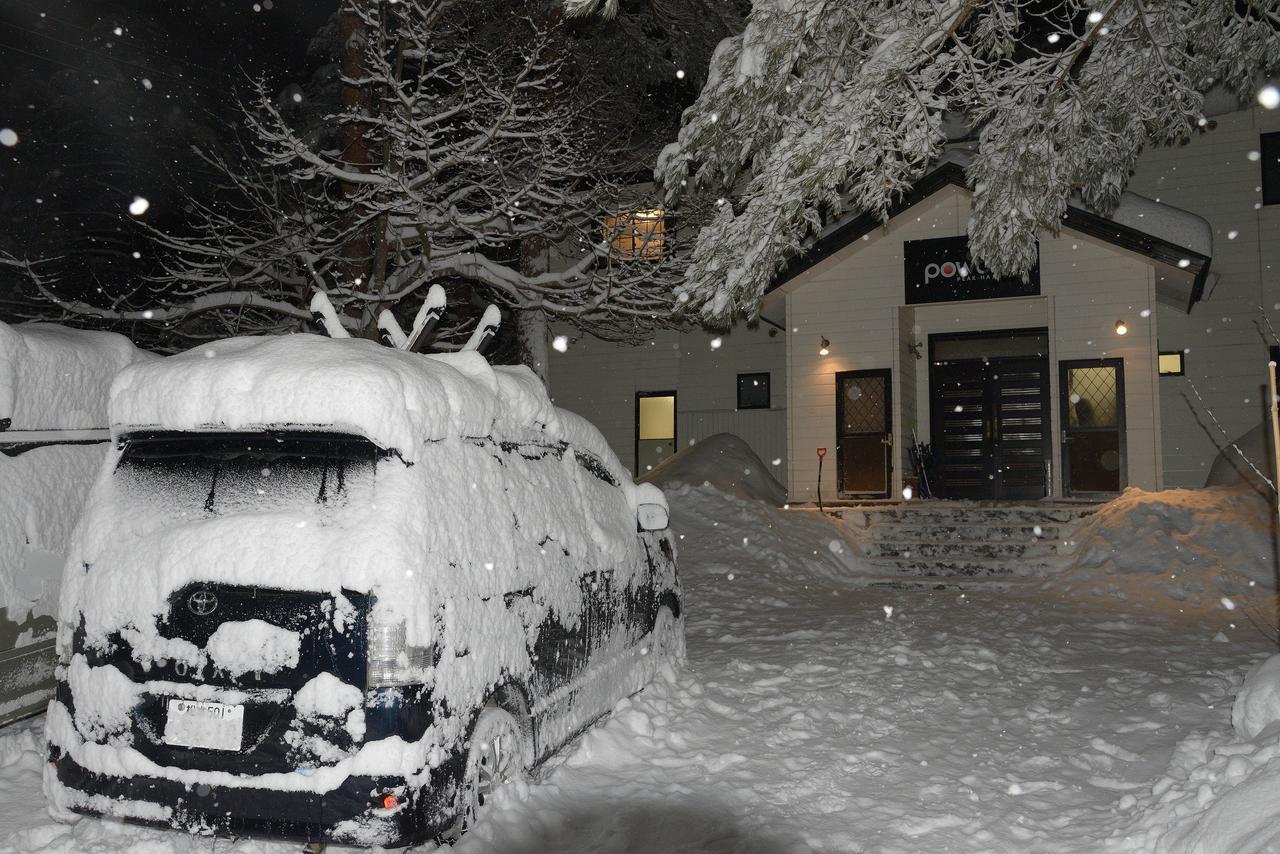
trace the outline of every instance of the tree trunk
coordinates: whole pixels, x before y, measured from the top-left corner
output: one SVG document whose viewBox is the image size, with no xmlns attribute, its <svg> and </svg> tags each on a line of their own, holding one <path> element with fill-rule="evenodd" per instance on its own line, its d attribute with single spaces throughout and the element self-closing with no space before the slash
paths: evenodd
<svg viewBox="0 0 1280 854">
<path fill-rule="evenodd" d="M 531 368 L 549 389 L 549 327 L 547 315 L 540 307 L 515 310 L 517 328 L 519 335 L 522 361 Z"/>
<path fill-rule="evenodd" d="M 370 5 L 370 0 L 346 0 L 338 19 L 338 31 L 341 48 L 341 74 L 344 81 L 341 91 L 341 103 L 344 115 L 341 137 L 340 159 L 347 168 L 360 172 L 370 172 L 369 144 L 367 119 L 372 101 L 368 86 L 350 82 L 367 78 L 369 71 L 366 55 L 370 33 L 360 13 Z M 371 271 L 374 242 L 373 223 L 360 224 L 364 211 L 351 201 L 341 219 L 346 236 L 338 269 L 342 285 L 367 290 L 372 286 Z M 373 329 L 371 314 L 359 300 L 348 303 L 346 310 L 348 314 L 359 318 L 362 329 Z M 342 191 L 349 201 L 361 191 L 358 185 L 342 183 Z"/>
</svg>

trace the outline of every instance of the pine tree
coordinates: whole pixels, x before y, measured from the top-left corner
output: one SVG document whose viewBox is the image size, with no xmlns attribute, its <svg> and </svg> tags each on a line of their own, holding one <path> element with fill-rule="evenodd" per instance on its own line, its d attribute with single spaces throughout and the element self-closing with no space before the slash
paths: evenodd
<svg viewBox="0 0 1280 854">
<path fill-rule="evenodd" d="M 1037 231 L 1057 229 L 1073 191 L 1104 216 L 1113 209 L 1143 148 L 1185 140 L 1203 124 L 1204 94 L 1217 86 L 1249 98 L 1260 74 L 1280 61 L 1280 4 L 1273 0 L 1112 0 L 1091 5 L 1073 0 L 1016 0 L 1009 2 L 914 0 L 756 0 L 744 33 L 722 41 L 712 59 L 709 77 L 696 104 L 686 112 L 678 141 L 663 150 L 656 173 L 672 199 L 696 190 L 720 201 L 713 221 L 699 232 L 686 282 L 677 289 L 683 310 L 714 326 L 756 313 L 769 282 L 827 220 L 844 212 L 870 212 L 882 218 L 940 154 L 948 138 L 943 122 L 958 116 L 977 134 L 977 154 L 968 169 L 975 207 L 969 230 L 974 255 L 999 275 L 1022 273 L 1034 260 Z"/>
</svg>

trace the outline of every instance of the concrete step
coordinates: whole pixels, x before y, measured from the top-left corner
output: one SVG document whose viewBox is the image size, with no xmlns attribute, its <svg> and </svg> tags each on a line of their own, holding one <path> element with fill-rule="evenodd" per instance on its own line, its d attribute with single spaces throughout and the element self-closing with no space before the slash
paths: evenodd
<svg viewBox="0 0 1280 854">
<path fill-rule="evenodd" d="M 973 560 L 959 559 L 871 558 L 866 562 L 889 575 L 918 577 L 981 576 L 1028 576 L 1043 575 L 1052 568 L 1052 564 L 1043 560 L 1029 559 L 977 559 Z"/>
<path fill-rule="evenodd" d="M 951 591 L 968 592 L 991 591 L 1005 591 L 1017 589 L 1032 589 L 1044 583 L 1043 577 L 942 576 L 926 577 L 886 576 L 880 577 L 867 576 L 855 580 L 859 583 L 870 588 L 915 591 Z"/>
<path fill-rule="evenodd" d="M 874 525 L 867 530 L 871 541 L 899 543 L 918 542 L 974 543 L 1004 542 L 1017 543 L 1056 542 L 1061 538 L 1063 531 L 1074 527 L 1063 523 L 1047 523 L 1043 525 L 991 525 L 893 522 Z"/>
<path fill-rule="evenodd" d="M 873 558 L 939 558 L 972 560 L 1053 557 L 1059 554 L 1057 543 L 1053 541 L 1011 542 L 995 540 L 981 541 L 916 541 L 870 540 L 863 545 L 867 556 Z"/>
<path fill-rule="evenodd" d="M 1075 523 L 1091 514 L 1098 506 L 1094 504 L 996 505 L 974 504 L 958 502 L 922 501 L 879 507 L 844 508 L 840 512 L 843 520 L 856 527 L 872 527 L 888 524 L 922 525 L 1031 527 L 1057 523 Z"/>
</svg>

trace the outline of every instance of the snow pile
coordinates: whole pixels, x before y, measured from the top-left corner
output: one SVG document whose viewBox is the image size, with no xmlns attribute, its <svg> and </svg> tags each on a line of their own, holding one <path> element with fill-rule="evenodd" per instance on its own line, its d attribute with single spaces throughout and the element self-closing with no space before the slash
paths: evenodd
<svg viewBox="0 0 1280 854">
<path fill-rule="evenodd" d="M 1275 655 L 1256 665 L 1247 677 L 1232 708 L 1232 726 L 1238 735 L 1246 739 L 1256 739 L 1270 726 L 1280 721 L 1280 655 Z"/>
<path fill-rule="evenodd" d="M 1197 733 L 1179 743 L 1165 775 L 1158 779 L 1141 801 L 1129 796 L 1120 802 L 1136 815 L 1132 825 L 1116 836 L 1125 850 L 1171 854 L 1259 854 L 1280 850 L 1280 725 L 1280 655 L 1274 655 L 1256 665 L 1247 676 L 1232 709 L 1233 734 Z"/>
<path fill-rule="evenodd" d="M 126 337 L 112 333 L 77 330 L 51 324 L 33 324 L 10 326 L 0 322 L 0 430 L 8 421 L 8 428 L 25 430 L 99 428 L 106 427 L 107 394 L 113 375 L 142 355 Z"/>
<path fill-rule="evenodd" d="M 37 448 L 12 457 L 0 454 L 0 616 L 21 625 L 34 614 L 51 616 L 67 544 L 85 495 L 104 456 L 103 445 L 71 446 L 62 445 Z M 82 331 L 50 324 L 0 325 L 0 431 L 75 430 L 107 427 L 107 396 L 113 374 L 134 360 L 153 357 L 136 349 L 125 337 L 111 333 Z"/>
<path fill-rule="evenodd" d="M 773 477 L 765 464 L 744 440 L 731 433 L 718 433 L 677 452 L 639 480 L 669 487 L 681 485 L 698 486 L 709 484 L 722 492 L 742 498 L 763 501 L 778 507 L 786 501 L 786 488 Z"/>
<path fill-rule="evenodd" d="M 1095 584 L 1122 583 L 1148 578 L 1171 598 L 1194 603 L 1217 603 L 1221 597 L 1237 595 L 1256 587 L 1274 589 L 1276 585 L 1273 533 L 1274 513 L 1266 500 L 1251 489 L 1214 488 L 1197 490 L 1174 489 L 1150 493 L 1131 487 L 1116 499 L 1100 507 L 1075 534 L 1076 549 L 1074 564 L 1065 574 L 1065 580 Z"/>
</svg>

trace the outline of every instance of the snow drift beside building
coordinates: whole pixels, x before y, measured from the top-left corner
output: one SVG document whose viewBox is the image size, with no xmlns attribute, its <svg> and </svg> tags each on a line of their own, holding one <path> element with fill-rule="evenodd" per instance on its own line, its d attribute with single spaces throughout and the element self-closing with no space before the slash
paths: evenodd
<svg viewBox="0 0 1280 854">
<path fill-rule="evenodd" d="M 787 500 L 786 488 L 773 477 L 768 467 L 744 440 L 731 433 L 717 433 L 679 451 L 641 478 L 639 482 L 651 482 L 664 488 L 686 485 L 695 487 L 708 484 L 725 493 L 742 499 L 763 501 L 779 507 Z"/>
<path fill-rule="evenodd" d="M 1100 508 L 1077 534 L 1078 547 L 1067 577 L 1073 581 L 1104 581 L 1124 576 L 1147 577 L 1160 581 L 1171 596 L 1193 602 L 1216 601 L 1221 595 L 1239 593 L 1256 585 L 1270 590 L 1276 587 L 1274 531 L 1274 513 L 1268 501 L 1248 487 L 1217 487 L 1198 490 L 1176 489 L 1150 493 L 1133 487 Z"/>
</svg>

